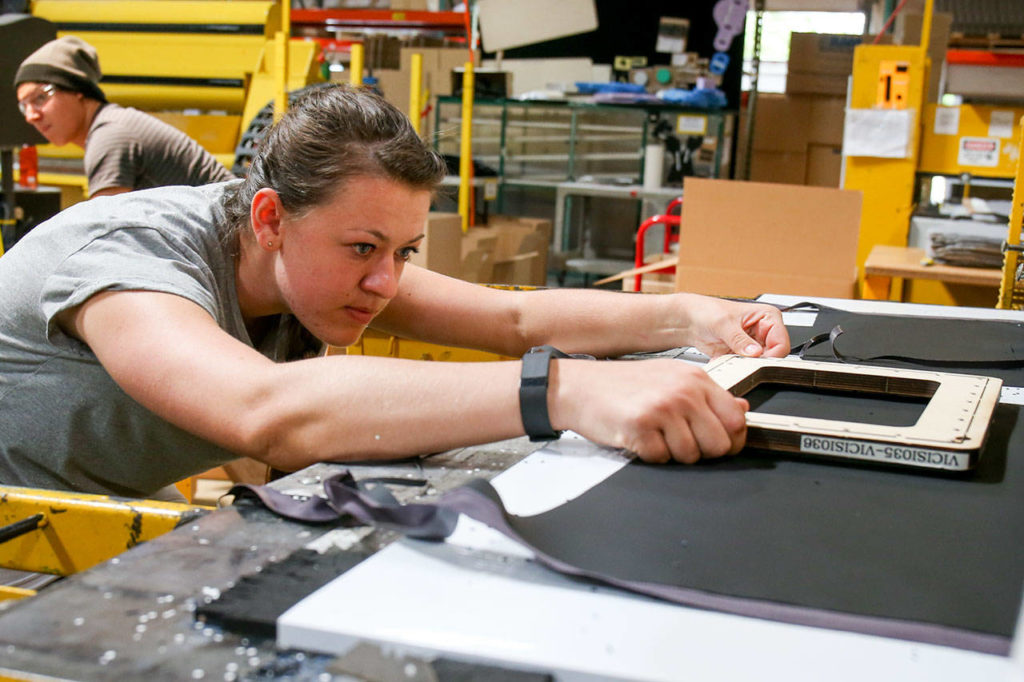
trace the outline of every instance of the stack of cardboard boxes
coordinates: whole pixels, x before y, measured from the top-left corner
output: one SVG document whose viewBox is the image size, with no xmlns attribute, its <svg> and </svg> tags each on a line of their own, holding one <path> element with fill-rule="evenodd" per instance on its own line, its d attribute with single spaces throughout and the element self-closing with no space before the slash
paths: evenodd
<svg viewBox="0 0 1024 682">
<path fill-rule="evenodd" d="M 841 151 L 847 84 L 852 71 L 854 47 L 862 42 L 861 36 L 802 33 L 793 33 L 791 37 L 789 67 L 786 95 L 760 94 L 757 101 L 752 154 L 750 162 L 750 180 L 830 187 L 839 187 L 841 171 Z"/>
<path fill-rule="evenodd" d="M 552 226 L 550 220 L 507 216 L 491 216 L 486 226 L 471 227 L 466 233 L 462 231 L 460 215 L 454 213 L 432 212 L 428 217 L 420 250 L 411 260 L 413 264 L 460 279 L 478 283 L 541 286 L 546 285 L 548 252 Z"/>
</svg>

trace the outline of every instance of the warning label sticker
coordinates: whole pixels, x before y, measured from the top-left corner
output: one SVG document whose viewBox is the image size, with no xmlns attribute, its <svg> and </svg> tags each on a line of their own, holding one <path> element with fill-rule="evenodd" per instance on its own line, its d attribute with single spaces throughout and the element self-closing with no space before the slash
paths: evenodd
<svg viewBox="0 0 1024 682">
<path fill-rule="evenodd" d="M 996 138 L 968 137 L 961 137 L 959 145 L 958 164 L 964 166 L 997 167 L 999 163 L 1000 140 Z"/>
</svg>

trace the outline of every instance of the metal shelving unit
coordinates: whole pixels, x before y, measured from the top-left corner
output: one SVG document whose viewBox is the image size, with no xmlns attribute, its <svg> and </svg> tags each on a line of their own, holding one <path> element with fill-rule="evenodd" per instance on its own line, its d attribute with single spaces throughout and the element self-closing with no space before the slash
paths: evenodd
<svg viewBox="0 0 1024 682">
<path fill-rule="evenodd" d="M 614 104 L 585 101 L 525 101 L 505 99 L 475 100 L 472 126 L 473 160 L 497 178 L 496 210 L 500 213 L 509 211 L 508 195 L 519 196 L 524 192 L 541 193 L 552 207 L 553 237 L 551 248 L 554 262 L 563 261 L 574 271 L 609 274 L 632 266 L 632 238 L 644 216 L 663 209 L 667 201 L 682 194 L 681 186 L 644 188 L 644 148 L 659 121 L 666 121 L 683 144 L 693 139 L 691 176 L 728 178 L 735 116 L 732 110 L 709 111 L 663 104 Z M 435 111 L 435 146 L 441 153 L 458 156 L 461 124 L 461 97 L 440 97 Z M 588 199 L 630 201 L 635 208 L 614 219 L 604 213 L 589 220 L 573 209 L 575 200 L 585 203 Z M 604 247 L 601 240 L 612 231 L 620 245 Z"/>
</svg>

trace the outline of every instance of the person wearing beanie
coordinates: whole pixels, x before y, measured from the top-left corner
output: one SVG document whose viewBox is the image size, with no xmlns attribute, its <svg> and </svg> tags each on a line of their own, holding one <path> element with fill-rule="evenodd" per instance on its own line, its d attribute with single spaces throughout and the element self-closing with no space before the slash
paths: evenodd
<svg viewBox="0 0 1024 682">
<path fill-rule="evenodd" d="M 53 145 L 75 144 L 85 149 L 84 164 L 91 197 L 169 185 L 201 185 L 229 180 L 235 177 L 208 152 L 179 130 L 146 113 L 108 102 L 99 84 L 103 75 L 95 47 L 74 36 L 65 36 L 47 43 L 28 56 L 18 68 L 14 81 L 18 105 L 26 120 Z"/>
</svg>

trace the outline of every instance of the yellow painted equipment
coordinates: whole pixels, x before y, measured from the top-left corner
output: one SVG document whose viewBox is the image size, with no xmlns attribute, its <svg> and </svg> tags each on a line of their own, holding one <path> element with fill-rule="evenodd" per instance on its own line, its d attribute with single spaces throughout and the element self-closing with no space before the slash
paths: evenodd
<svg viewBox="0 0 1024 682">
<path fill-rule="evenodd" d="M 471 362 L 509 360 L 514 358 L 478 350 L 453 347 L 401 338 L 367 329 L 355 344 L 346 348 L 331 347 L 327 354 L 361 355 L 435 361 Z"/>
<path fill-rule="evenodd" d="M 60 575 L 73 574 L 107 560 L 141 543 L 170 531 L 179 524 L 202 513 L 203 508 L 182 504 L 16 487 L 0 486 L 0 528 L 41 515 L 39 527 L 0 544 L 0 567 Z"/>
<path fill-rule="evenodd" d="M 141 3 L 128 0 L 107 0 L 88 2 L 67 2 L 63 0 L 36 0 L 31 13 L 57 24 L 59 36 L 76 35 L 97 48 L 104 77 L 101 86 L 112 101 L 146 110 L 192 108 L 241 113 L 245 100 L 245 73 L 253 71 L 266 44 L 280 27 L 280 6 L 273 2 L 199 2 L 184 0 L 159 0 Z"/>
<path fill-rule="evenodd" d="M 929 66 L 926 52 L 918 46 L 860 45 L 855 50 L 850 108 L 858 109 L 894 108 L 880 101 L 879 75 L 894 64 L 906 64 L 906 70 L 901 76 L 906 78 L 903 100 L 912 118 L 908 155 L 904 158 L 890 158 L 859 156 L 848 156 L 846 160 L 844 188 L 863 191 L 863 200 L 857 262 L 860 292 L 864 288 L 863 271 L 864 262 L 873 247 L 879 244 L 905 246 L 907 242 L 918 161 L 920 109 Z"/>
<path fill-rule="evenodd" d="M 922 122 L 922 133 L 919 172 L 929 174 L 959 175 L 969 172 L 972 176 L 991 178 L 1013 178 L 1016 173 L 1021 146 L 1021 132 L 1016 124 L 1024 114 L 1024 106 L 970 104 L 948 107 L 929 104 L 924 107 Z M 967 145 L 973 142 L 989 142 L 995 152 L 991 155 L 970 154 Z"/>
<path fill-rule="evenodd" d="M 1018 154 L 1014 187 L 1007 239 L 1004 251 L 1004 262 L 998 307 L 1005 309 L 1024 309 L 1024 259 L 1022 259 L 1022 232 L 1024 232 L 1024 154 Z M 1024 116 L 1017 127 L 1018 140 L 1024 140 Z"/>
<path fill-rule="evenodd" d="M 223 0 L 153 0 L 147 3 L 130 0 L 94 0 L 70 2 L 63 0 L 35 0 L 31 13 L 56 24 L 59 35 L 75 35 L 96 47 L 104 75 L 101 86 L 110 101 L 152 112 L 180 112 L 170 123 L 182 128 L 229 168 L 233 165 L 237 143 L 258 112 L 269 102 L 283 99 L 282 87 L 293 91 L 322 80 L 317 62 L 318 46 L 314 41 L 288 39 L 288 18 L 280 3 L 258 0 L 239 2 Z M 42 144 L 39 156 L 50 159 L 80 159 L 83 151 L 76 147 L 56 148 Z M 62 185 L 77 181 L 62 174 L 41 174 L 41 182 Z M 198 127 L 212 127 L 214 134 L 194 134 Z M 194 111 L 204 112 L 197 121 L 190 121 Z"/>
</svg>

